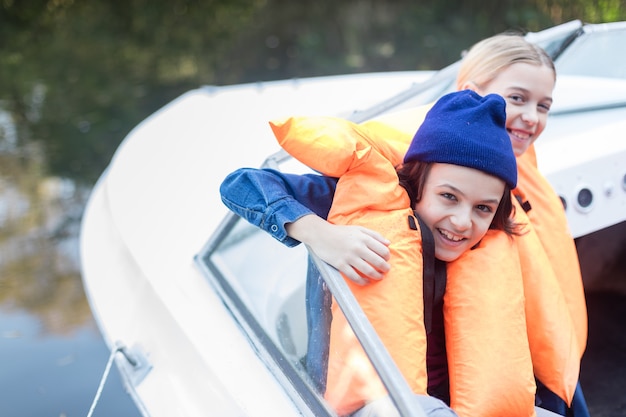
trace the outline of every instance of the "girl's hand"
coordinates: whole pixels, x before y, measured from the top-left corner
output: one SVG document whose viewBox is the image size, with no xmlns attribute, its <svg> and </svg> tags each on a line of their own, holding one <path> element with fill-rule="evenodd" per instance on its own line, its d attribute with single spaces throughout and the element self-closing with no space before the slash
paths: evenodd
<svg viewBox="0 0 626 417">
<path fill-rule="evenodd" d="M 373 280 L 381 280 L 391 267 L 388 262 L 390 255 L 388 247 L 390 242 L 377 232 L 360 226 L 344 225 L 334 225 L 315 215 L 307 215 L 292 223 L 286 225 L 286 230 L 289 236 L 308 245 L 317 256 L 338 270 L 355 283 L 364 285 Z"/>
</svg>

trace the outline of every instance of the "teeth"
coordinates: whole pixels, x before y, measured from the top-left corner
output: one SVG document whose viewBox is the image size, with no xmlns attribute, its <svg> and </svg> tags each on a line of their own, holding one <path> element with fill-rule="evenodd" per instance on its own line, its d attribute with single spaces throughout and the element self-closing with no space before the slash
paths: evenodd
<svg viewBox="0 0 626 417">
<path fill-rule="evenodd" d="M 464 239 L 463 237 L 458 237 L 452 234 L 447 231 L 439 229 L 439 231 L 442 235 L 448 239 L 456 242 L 460 241 Z"/>
<path fill-rule="evenodd" d="M 525 140 L 529 139 L 531 135 L 527 134 L 522 134 L 518 132 L 510 131 L 511 135 L 512 135 L 521 140 Z"/>
</svg>

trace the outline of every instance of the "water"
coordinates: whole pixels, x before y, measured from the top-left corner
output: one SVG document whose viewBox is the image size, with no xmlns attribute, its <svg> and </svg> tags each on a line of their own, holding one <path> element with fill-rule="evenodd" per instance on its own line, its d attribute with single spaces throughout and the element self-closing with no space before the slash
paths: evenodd
<svg viewBox="0 0 626 417">
<path fill-rule="evenodd" d="M 0 358 L 0 415 L 10 417 L 76 417 L 87 416 L 109 357 L 109 352 L 97 328 L 82 287 L 78 249 L 78 234 L 82 212 L 89 191 L 76 186 L 72 182 L 55 178 L 43 178 L 38 174 L 35 158 L 23 159 L 19 164 L 20 155 L 1 153 L 4 176 L 0 176 Z M 139 412 L 122 385 L 117 369 L 113 367 L 93 416 L 140 417 Z"/>
<path fill-rule="evenodd" d="M 25 312 L 8 312 L 0 310 L 0 355 L 3 359 L 0 374 L 0 406 L 4 417 L 32 417 L 47 416 L 72 417 L 87 416 L 109 357 L 109 353 L 92 320 L 73 329 L 68 334 L 48 333 L 36 316 Z M 130 397 L 123 388 L 117 369 L 113 367 L 102 392 L 101 398 L 94 411 L 93 416 L 135 417 L 140 415 Z"/>
</svg>

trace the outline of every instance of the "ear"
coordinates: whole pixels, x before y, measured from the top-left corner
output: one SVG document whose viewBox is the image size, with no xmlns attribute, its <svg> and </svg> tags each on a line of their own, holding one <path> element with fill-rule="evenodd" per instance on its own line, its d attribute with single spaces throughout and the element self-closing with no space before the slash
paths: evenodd
<svg viewBox="0 0 626 417">
<path fill-rule="evenodd" d="M 470 90 L 480 94 L 480 88 L 472 81 L 467 81 L 461 86 L 460 90 Z"/>
</svg>

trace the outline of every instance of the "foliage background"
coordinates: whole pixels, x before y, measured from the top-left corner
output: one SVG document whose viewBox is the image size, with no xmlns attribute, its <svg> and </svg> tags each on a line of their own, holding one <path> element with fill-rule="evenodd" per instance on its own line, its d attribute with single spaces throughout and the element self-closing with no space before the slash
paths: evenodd
<svg viewBox="0 0 626 417">
<path fill-rule="evenodd" d="M 206 84 L 219 85 L 331 74 L 395 70 L 438 69 L 458 59 L 462 51 L 480 39 L 507 30 L 535 31 L 574 19 L 593 23 L 626 20 L 625 0 L 395 0 L 387 1 L 363 0 L 175 0 L 165 1 L 129 0 L 0 0 L 0 109 L 9 113 L 17 129 L 13 135 L 0 127 L 0 143 L 12 145 L 15 151 L 39 156 L 36 170 L 89 184 L 93 182 L 106 166 L 119 143 L 130 129 L 151 113 L 187 90 Z M 6 168 L 0 168 L 0 175 L 6 175 Z"/>
</svg>

